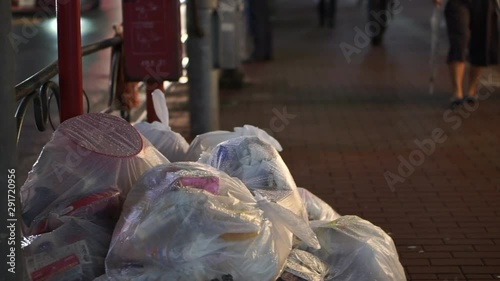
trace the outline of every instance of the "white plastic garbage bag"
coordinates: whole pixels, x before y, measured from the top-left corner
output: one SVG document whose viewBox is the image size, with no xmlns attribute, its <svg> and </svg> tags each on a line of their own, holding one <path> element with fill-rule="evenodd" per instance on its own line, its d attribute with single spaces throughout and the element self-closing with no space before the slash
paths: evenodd
<svg viewBox="0 0 500 281">
<path fill-rule="evenodd" d="M 233 132 L 227 131 L 216 131 L 210 132 L 196 136 L 196 137 L 190 145 L 186 157 L 186 161 L 198 161 L 203 153 L 209 153 L 214 147 L 223 142 L 231 139 L 243 136 L 255 136 L 267 143 L 271 145 L 278 151 L 282 151 L 282 148 L 278 141 L 271 136 L 263 130 L 257 127 L 250 125 L 245 125 L 242 127 L 235 127 Z"/>
<path fill-rule="evenodd" d="M 120 206 L 131 187 L 145 171 L 157 165 L 169 162 L 157 150 L 128 123 L 120 118 L 106 114 L 95 113 L 78 116 L 63 122 L 54 133 L 51 140 L 46 144 L 21 190 L 22 215 L 24 235 L 33 235 L 51 231 L 56 228 L 50 227 L 49 218 L 55 218 L 66 215 L 89 219 L 101 217 L 102 211 L 116 213 L 113 206 L 117 205 L 116 199 L 118 195 Z M 57 222 L 54 227 L 58 226 Z"/>
<path fill-rule="evenodd" d="M 286 165 L 277 151 L 273 146 L 256 137 L 237 137 L 221 143 L 214 148 L 207 156 L 200 159 L 211 166 L 241 180 L 254 194 L 257 192 L 268 199 L 281 205 L 303 218 L 307 222 L 307 213 L 303 202 L 299 194 L 293 178 Z"/>
<path fill-rule="evenodd" d="M 399 259 L 397 251 L 391 237 L 378 227 L 356 216 L 344 216 L 332 222 L 320 221 L 312 221 L 311 225 L 317 236 L 321 245 L 321 249 L 317 250 L 302 246 L 300 248 L 317 256 L 329 266 L 329 273 L 333 281 L 358 281 L 362 280 L 393 281 L 406 281 L 405 273 Z"/>
<path fill-rule="evenodd" d="M 27 275 L 31 281 L 84 281 L 91 280 L 104 273 L 104 262 L 108 249 L 111 237 L 111 229 L 98 226 L 83 220 L 70 218 L 66 220 L 63 226 L 51 232 L 40 235 L 25 237 L 22 242 L 22 247 Z"/>
<path fill-rule="evenodd" d="M 156 167 L 148 171 L 128 195 L 119 221 L 115 229 L 109 253 L 106 259 L 106 275 L 99 280 L 177 280 L 206 281 L 230 274 L 235 280 L 256 281 L 274 281 L 280 274 L 292 245 L 292 233 L 288 228 L 298 228 L 294 223 L 281 220 L 289 214 L 281 214 L 274 203 L 265 200 L 257 202 L 242 182 L 208 166 L 197 163 L 179 162 Z M 262 205 L 263 212 L 257 205 Z"/>
<path fill-rule="evenodd" d="M 161 122 L 154 121 L 153 123 L 141 122 L 134 125 L 137 130 L 152 143 L 154 147 L 158 149 L 169 161 L 174 162 L 184 161 L 189 147 L 188 142 L 179 133 L 172 131 L 169 125 L 169 114 L 164 95 L 160 90 L 155 90 L 152 94 L 153 102 L 156 114 Z"/>
<path fill-rule="evenodd" d="M 309 220 L 315 220 L 332 221 L 341 217 L 332 207 L 315 195 L 308 190 L 304 188 L 298 187 L 298 191 L 301 197 L 305 204 Z"/>
</svg>

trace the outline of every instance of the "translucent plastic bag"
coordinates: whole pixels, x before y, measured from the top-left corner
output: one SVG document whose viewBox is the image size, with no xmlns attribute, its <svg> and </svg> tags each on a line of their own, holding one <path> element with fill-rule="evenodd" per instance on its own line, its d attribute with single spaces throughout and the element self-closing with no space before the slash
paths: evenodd
<svg viewBox="0 0 500 281">
<path fill-rule="evenodd" d="M 142 122 L 134 125 L 137 130 L 152 143 L 154 147 L 158 149 L 169 161 L 174 162 L 184 161 L 190 144 L 178 133 L 172 131 L 169 125 L 169 114 L 164 95 L 160 90 L 155 90 L 152 94 L 155 111 L 161 122 L 156 121 L 152 123 Z"/>
<path fill-rule="evenodd" d="M 298 249 L 294 249 L 290 254 L 287 260 L 284 272 L 279 280 L 282 281 L 320 281 L 329 280 L 328 271 L 328 266 L 322 261 L 317 257 L 307 252 Z"/>
<path fill-rule="evenodd" d="M 405 273 L 399 259 L 397 251 L 391 237 L 386 234 L 383 230 L 367 221 L 355 216 L 343 216 L 333 222 L 317 221 L 312 221 L 311 224 L 321 244 L 321 249 L 315 251 L 309 247 L 300 246 L 302 249 L 315 255 L 325 262 L 329 267 L 330 280 L 339 281 L 358 281 L 363 280 L 370 281 L 374 280 L 381 281 L 406 281 Z"/>
<path fill-rule="evenodd" d="M 313 220 L 332 221 L 340 218 L 340 215 L 329 205 L 311 192 L 304 188 L 298 188 L 298 191 L 301 197 L 305 204 L 309 220 Z"/>
<path fill-rule="evenodd" d="M 97 226 L 89 222 L 83 220 L 68 218 L 62 226 L 56 230 L 41 235 L 25 237 L 22 242 L 22 249 L 25 260 L 25 268 L 30 281 L 81 281 L 92 280 L 96 277 L 104 273 L 104 262 L 108 249 L 111 238 L 111 229 Z"/>
<path fill-rule="evenodd" d="M 121 217 L 115 229 L 109 253 L 106 259 L 106 276 L 99 280 L 177 280 L 206 281 L 230 274 L 235 280 L 256 281 L 273 281 L 279 276 L 292 246 L 292 233 L 287 226 L 294 223 L 281 220 L 289 214 L 282 214 L 267 201 L 257 202 L 242 182 L 205 164 L 181 162 L 156 167 L 147 172 L 129 194 L 125 203 Z M 262 205 L 263 212 L 257 205 Z"/>
<path fill-rule="evenodd" d="M 219 144 L 225 141 L 235 138 L 243 136 L 255 136 L 274 147 L 278 151 L 282 151 L 282 148 L 278 141 L 271 136 L 263 130 L 257 127 L 250 125 L 245 125 L 242 127 L 235 127 L 233 132 L 227 131 L 216 131 L 210 132 L 196 136 L 196 137 L 190 145 L 188 151 L 186 155 L 186 161 L 198 161 L 202 157 L 203 153 L 210 153 L 211 150 Z"/>
<path fill-rule="evenodd" d="M 120 210 L 113 210 L 116 194 L 122 203 L 130 188 L 144 172 L 154 166 L 169 162 L 157 150 L 128 123 L 121 118 L 106 114 L 94 113 L 79 116 L 68 120 L 61 124 L 54 133 L 51 140 L 44 147 L 27 180 L 21 188 L 21 197 L 23 226 L 25 235 L 35 235 L 56 229 L 49 226 L 48 218 L 61 215 L 82 216 L 87 219 L 100 217 L 99 213 L 103 210 L 113 213 Z M 84 209 L 69 215 L 66 207 L 75 207 L 76 202 Z"/>
<path fill-rule="evenodd" d="M 257 190 L 263 196 L 272 201 L 277 203 L 293 212 L 304 219 L 307 223 L 307 213 L 303 202 L 298 192 L 295 182 L 286 165 L 279 154 L 274 147 L 256 137 L 237 137 L 221 143 L 215 147 L 209 155 L 199 161 L 204 161 L 211 166 L 241 180 L 254 194 Z"/>
</svg>

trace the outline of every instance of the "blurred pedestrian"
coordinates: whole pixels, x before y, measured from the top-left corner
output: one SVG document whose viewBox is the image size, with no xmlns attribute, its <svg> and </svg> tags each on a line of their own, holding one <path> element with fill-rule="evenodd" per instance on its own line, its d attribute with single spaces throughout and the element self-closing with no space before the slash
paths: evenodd
<svg viewBox="0 0 500 281">
<path fill-rule="evenodd" d="M 451 107 L 456 108 L 465 102 L 469 103 L 473 103 L 477 101 L 476 93 L 479 79 L 485 67 L 498 64 L 498 39 L 497 16 L 496 12 L 497 4 L 496 0 L 449 0 L 445 8 L 445 16 L 447 24 L 447 29 L 450 47 L 447 60 L 449 67 L 453 90 L 453 96 L 451 100 Z M 469 82 L 466 95 L 464 97 L 463 84 L 465 69 L 465 63 L 467 59 L 470 63 Z M 432 0 L 437 5 L 442 5 L 444 0 Z"/>
<path fill-rule="evenodd" d="M 253 42 L 253 51 L 246 62 L 263 61 L 267 61 L 272 59 L 272 27 L 270 17 L 271 9 L 269 0 L 247 0 L 246 2 L 249 31 Z"/>
<path fill-rule="evenodd" d="M 332 28 L 335 26 L 336 12 L 337 4 L 337 0 L 319 0 L 318 5 L 318 11 L 319 23 L 322 28 L 325 24 L 325 21 L 327 21 L 330 28 Z"/>
<path fill-rule="evenodd" d="M 384 35 L 387 28 L 389 19 L 391 15 L 391 8 L 392 0 L 369 0 L 368 7 L 368 21 L 378 27 L 376 31 L 371 37 L 371 42 L 373 46 L 378 46 L 382 44 Z"/>
</svg>

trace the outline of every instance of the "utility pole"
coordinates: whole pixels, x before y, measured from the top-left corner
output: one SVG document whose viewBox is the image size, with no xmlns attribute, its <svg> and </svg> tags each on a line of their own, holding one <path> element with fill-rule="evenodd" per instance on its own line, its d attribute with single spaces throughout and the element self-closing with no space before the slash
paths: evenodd
<svg viewBox="0 0 500 281">
<path fill-rule="evenodd" d="M 60 121 L 63 122 L 66 120 L 83 114 L 83 100 L 82 96 L 83 92 L 82 63 L 81 38 L 80 13 L 80 0 L 56 0 L 56 6 L 58 37 L 58 61 L 59 73 L 60 95 Z"/>
<path fill-rule="evenodd" d="M 189 96 L 190 112 L 191 135 L 197 135 L 210 131 L 217 130 L 219 126 L 219 102 L 218 71 L 214 69 L 213 46 L 213 13 L 217 3 L 216 0 L 187 0 L 188 29 L 187 54 L 189 58 L 188 71 L 190 98 Z"/>
</svg>

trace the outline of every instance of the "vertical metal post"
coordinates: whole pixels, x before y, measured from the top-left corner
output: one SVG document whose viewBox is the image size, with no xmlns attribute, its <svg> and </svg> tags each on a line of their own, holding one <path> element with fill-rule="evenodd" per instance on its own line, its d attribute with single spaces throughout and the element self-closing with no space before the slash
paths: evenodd
<svg viewBox="0 0 500 281">
<path fill-rule="evenodd" d="M 147 99 L 146 97 L 147 109 L 147 122 L 151 123 L 155 121 L 159 121 L 159 119 L 156 114 L 155 111 L 151 94 L 154 90 L 159 89 L 163 92 L 164 92 L 163 82 L 147 82 L 146 85 L 146 91 Z"/>
<path fill-rule="evenodd" d="M 12 18 L 11 13 L 11 1 L 0 1 L 0 157 L 0 206 L 0 248 L 0 270 L 3 274 L 5 280 L 22 280 L 21 272 L 24 270 L 22 255 L 20 248 L 20 239 L 21 235 L 20 226 L 21 221 L 15 219 L 20 217 L 20 205 L 18 184 L 15 183 L 16 177 L 15 171 L 17 158 L 16 139 L 16 122 L 14 117 L 15 107 L 16 106 L 14 94 L 15 53 L 11 40 L 11 22 Z M 9 209 L 10 206 L 16 209 Z M 8 240 L 12 237 L 15 240 Z M 10 227 L 13 223 L 15 227 Z"/>
<path fill-rule="evenodd" d="M 190 32 L 187 42 L 187 54 L 189 58 L 188 72 L 190 97 L 190 115 L 191 133 L 195 135 L 218 129 L 219 125 L 219 104 L 218 81 L 218 71 L 214 69 L 212 46 L 213 46 L 212 29 L 212 20 L 213 12 L 216 6 L 216 0 L 187 0 L 188 20 L 188 30 L 197 30 L 203 32 Z"/>
<path fill-rule="evenodd" d="M 83 102 L 82 95 L 83 91 L 82 72 L 81 40 L 80 17 L 80 0 L 57 0 L 56 6 L 58 37 L 58 57 L 60 92 L 60 116 L 61 122 L 73 117 L 83 114 Z"/>
</svg>

